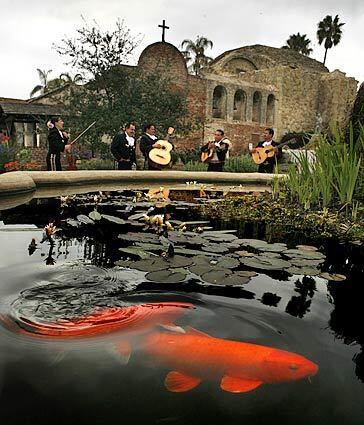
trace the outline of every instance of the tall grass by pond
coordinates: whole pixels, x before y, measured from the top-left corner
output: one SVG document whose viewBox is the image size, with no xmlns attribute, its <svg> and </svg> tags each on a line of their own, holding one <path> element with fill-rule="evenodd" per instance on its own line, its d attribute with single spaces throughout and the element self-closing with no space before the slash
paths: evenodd
<svg viewBox="0 0 364 425">
<path fill-rule="evenodd" d="M 288 166 L 288 177 L 284 183 L 285 188 L 292 203 L 298 203 L 305 209 L 334 207 L 336 209 L 343 209 L 351 213 L 357 211 L 358 204 L 355 195 L 363 183 L 362 162 L 362 155 L 364 144 L 364 128 L 362 127 L 358 139 L 354 140 L 352 127 L 347 136 L 337 128 L 332 129 L 331 135 L 320 135 L 316 147 L 316 160 L 311 162 L 306 151 L 301 151 L 297 158 L 298 164 Z"/>
</svg>

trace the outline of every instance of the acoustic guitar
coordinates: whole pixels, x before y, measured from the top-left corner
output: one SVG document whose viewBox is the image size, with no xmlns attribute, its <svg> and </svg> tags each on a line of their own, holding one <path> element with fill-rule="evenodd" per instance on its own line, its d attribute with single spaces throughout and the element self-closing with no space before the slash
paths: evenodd
<svg viewBox="0 0 364 425">
<path fill-rule="evenodd" d="M 263 147 L 258 147 L 253 149 L 252 153 L 252 157 L 253 161 L 257 164 L 261 164 L 265 162 L 268 158 L 274 157 L 276 154 L 276 149 L 288 144 L 293 141 L 291 140 L 288 141 L 275 146 L 270 145 Z"/>
<path fill-rule="evenodd" d="M 162 166 L 167 166 L 171 161 L 171 156 L 170 152 L 173 150 L 173 146 L 169 141 L 169 136 L 174 132 L 174 128 L 173 127 L 169 127 L 167 132 L 167 136 L 166 138 L 167 140 L 158 140 L 154 143 L 160 144 L 160 148 L 152 148 L 150 152 L 149 153 L 149 159 L 155 163 Z"/>
<path fill-rule="evenodd" d="M 209 160 L 213 155 L 214 151 L 211 149 L 206 152 L 201 152 L 201 162 L 205 162 Z"/>
</svg>

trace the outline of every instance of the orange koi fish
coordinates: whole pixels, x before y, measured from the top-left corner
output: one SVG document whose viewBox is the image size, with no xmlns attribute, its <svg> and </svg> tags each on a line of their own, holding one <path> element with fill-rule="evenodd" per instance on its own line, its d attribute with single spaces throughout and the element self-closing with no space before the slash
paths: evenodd
<svg viewBox="0 0 364 425">
<path fill-rule="evenodd" d="M 150 329 L 157 325 L 161 325 L 169 329 L 179 329 L 173 323 L 174 320 L 188 309 L 194 308 L 192 304 L 181 302 L 162 302 L 160 303 L 153 303 L 134 305 L 126 307 L 118 307 L 101 309 L 88 316 L 71 319 L 63 319 L 53 323 L 43 322 L 38 323 L 29 319 L 22 317 L 15 319 L 3 316 L 0 318 L 7 327 L 18 332 L 30 335 L 58 338 L 66 338 L 92 336 L 122 330 L 129 332 L 141 331 Z M 19 326 L 15 329 L 15 325 Z"/>
<path fill-rule="evenodd" d="M 219 380 L 221 389 L 233 393 L 242 393 L 251 391 L 264 384 L 278 383 L 297 380 L 315 375 L 318 370 L 318 366 L 301 355 L 270 347 L 215 338 L 198 331 L 192 328 L 188 328 L 185 334 L 169 333 L 158 332 L 149 334 L 146 338 L 145 350 L 155 361 L 168 366 L 173 370 L 167 374 L 164 382 L 167 389 L 172 392 L 186 392 L 196 387 L 204 380 Z"/>
</svg>

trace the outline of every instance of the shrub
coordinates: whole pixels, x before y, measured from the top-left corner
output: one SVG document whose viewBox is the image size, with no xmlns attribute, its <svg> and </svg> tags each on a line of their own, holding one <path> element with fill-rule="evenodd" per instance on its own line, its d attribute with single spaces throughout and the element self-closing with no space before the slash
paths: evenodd
<svg viewBox="0 0 364 425">
<path fill-rule="evenodd" d="M 92 159 L 90 160 L 81 160 L 77 161 L 77 169 L 80 170 L 109 170 L 114 169 L 114 161 L 110 159 Z"/>
</svg>

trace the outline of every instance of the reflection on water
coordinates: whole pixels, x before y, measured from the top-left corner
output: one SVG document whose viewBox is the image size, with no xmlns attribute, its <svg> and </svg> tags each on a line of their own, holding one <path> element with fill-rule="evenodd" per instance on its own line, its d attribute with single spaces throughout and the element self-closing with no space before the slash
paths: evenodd
<svg viewBox="0 0 364 425">
<path fill-rule="evenodd" d="M 12 320 L 0 328 L 0 417 L 2 425 L 34 424 L 41 425 L 134 423 L 139 424 L 293 424 L 362 424 L 364 419 L 364 344 L 362 302 L 364 294 L 361 250 L 332 244 L 327 247 L 327 271 L 347 274 L 349 280 L 342 282 L 329 282 L 319 277 L 290 276 L 286 273 L 260 273 L 242 287 L 203 285 L 197 278 L 178 283 L 158 283 L 146 281 L 144 272 L 113 266 L 120 256 L 121 243 L 111 225 L 99 226 L 91 233 L 84 229 L 72 228 L 55 235 L 53 241 L 41 243 L 43 225 L 56 218 L 58 211 L 55 204 L 45 211 L 39 209 L 39 228 L 0 229 L 1 256 L 0 314 Z M 167 392 L 165 385 L 180 388 L 192 382 L 190 378 L 173 374 L 181 362 L 190 365 L 189 370 L 198 374 L 202 340 L 189 334 L 191 328 L 222 341 L 230 340 L 283 350 L 301 355 L 319 366 L 319 373 L 311 378 L 266 385 L 248 384 L 256 389 L 238 395 L 220 390 L 221 376 L 208 377 L 185 393 Z M 73 323 L 109 323 L 110 316 L 127 307 L 151 303 L 178 303 L 191 303 L 195 307 L 178 316 L 153 322 L 153 329 L 127 334 L 121 329 L 83 338 L 45 338 L 33 335 L 34 327 L 49 329 L 50 324 L 66 327 Z M 171 334 L 176 340 L 172 345 L 185 343 L 169 359 L 165 358 Z M 226 379 L 227 388 L 248 387 L 247 380 L 239 381 Z M 8 214 L 14 225 L 32 221 L 29 217 L 21 222 L 21 213 Z M 232 361 L 233 355 L 224 360 L 217 361 L 219 367 Z M 21 321 L 27 332 L 19 333 Z M 182 328 L 187 334 L 178 333 Z"/>
</svg>

